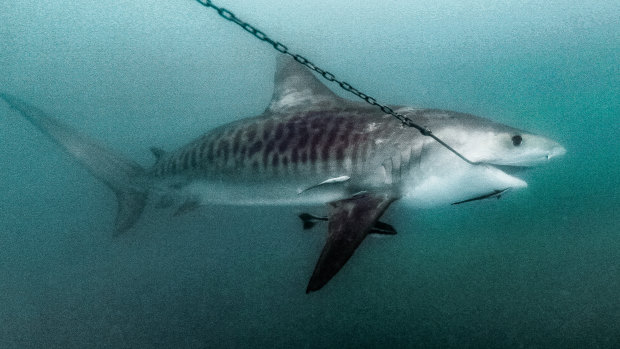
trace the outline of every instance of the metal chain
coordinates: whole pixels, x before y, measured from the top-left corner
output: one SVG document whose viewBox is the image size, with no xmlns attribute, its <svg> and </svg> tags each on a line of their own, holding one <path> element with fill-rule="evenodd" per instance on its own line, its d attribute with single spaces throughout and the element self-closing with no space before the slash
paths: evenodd
<svg viewBox="0 0 620 349">
<path fill-rule="evenodd" d="M 418 125 L 405 115 L 398 113 L 388 106 L 380 103 L 374 98 L 362 92 L 347 82 L 337 79 L 335 75 L 328 71 L 323 70 L 301 55 L 290 52 L 287 46 L 270 38 L 265 33 L 248 23 L 241 20 L 233 13 L 225 8 L 216 6 L 211 0 L 196 0 L 202 5 L 208 8 L 212 8 L 217 11 L 220 16 L 227 20 L 236 24 L 260 40 L 269 43 L 274 49 L 283 54 L 290 56 L 299 63 L 316 72 L 328 81 L 337 83 L 343 89 L 355 95 L 369 104 L 377 107 L 383 112 L 396 118 L 405 126 L 417 129 L 422 135 L 430 137 L 468 163 L 474 165 L 479 164 L 476 162 L 472 162 L 433 134 L 429 128 Z"/>
</svg>

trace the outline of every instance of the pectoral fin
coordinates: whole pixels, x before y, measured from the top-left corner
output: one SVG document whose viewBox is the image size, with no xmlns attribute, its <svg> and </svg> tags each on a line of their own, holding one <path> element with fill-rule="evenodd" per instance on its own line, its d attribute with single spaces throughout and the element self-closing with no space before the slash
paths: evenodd
<svg viewBox="0 0 620 349">
<path fill-rule="evenodd" d="M 386 193 L 365 193 L 330 203 L 330 210 L 328 218 L 328 237 L 308 285 L 306 293 L 319 290 L 342 268 L 374 226 L 377 221 L 387 208 L 396 198 Z"/>
</svg>

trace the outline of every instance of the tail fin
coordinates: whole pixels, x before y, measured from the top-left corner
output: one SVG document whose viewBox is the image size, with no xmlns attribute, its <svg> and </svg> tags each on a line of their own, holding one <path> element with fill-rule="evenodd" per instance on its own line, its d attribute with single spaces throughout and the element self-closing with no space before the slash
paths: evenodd
<svg viewBox="0 0 620 349">
<path fill-rule="evenodd" d="M 0 93 L 0 98 L 4 99 L 11 107 L 19 112 L 45 135 L 58 144 L 68 153 L 86 168 L 93 175 L 102 181 L 115 192 L 118 202 L 118 211 L 115 224 L 115 234 L 121 233 L 132 227 L 140 216 L 146 204 L 148 193 L 148 187 L 145 180 L 145 170 L 138 164 L 119 155 L 58 121 L 48 116 L 41 110 L 11 95 Z"/>
</svg>

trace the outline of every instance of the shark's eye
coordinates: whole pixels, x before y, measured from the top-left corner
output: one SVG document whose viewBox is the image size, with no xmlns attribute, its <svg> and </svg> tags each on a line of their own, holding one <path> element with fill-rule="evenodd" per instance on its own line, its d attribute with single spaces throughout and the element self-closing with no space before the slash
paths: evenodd
<svg viewBox="0 0 620 349">
<path fill-rule="evenodd" d="M 522 141 L 522 137 L 520 135 L 516 135 L 512 137 L 512 141 L 514 146 L 518 146 L 520 145 Z"/>
</svg>

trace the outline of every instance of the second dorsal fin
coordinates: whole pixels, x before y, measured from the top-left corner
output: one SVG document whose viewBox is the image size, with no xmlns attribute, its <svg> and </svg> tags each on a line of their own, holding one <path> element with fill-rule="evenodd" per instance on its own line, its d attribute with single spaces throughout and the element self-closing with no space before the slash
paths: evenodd
<svg viewBox="0 0 620 349">
<path fill-rule="evenodd" d="M 150 147 L 151 152 L 152 152 L 156 159 L 157 160 L 161 159 L 166 153 L 167 152 L 158 147 Z"/>
</svg>

